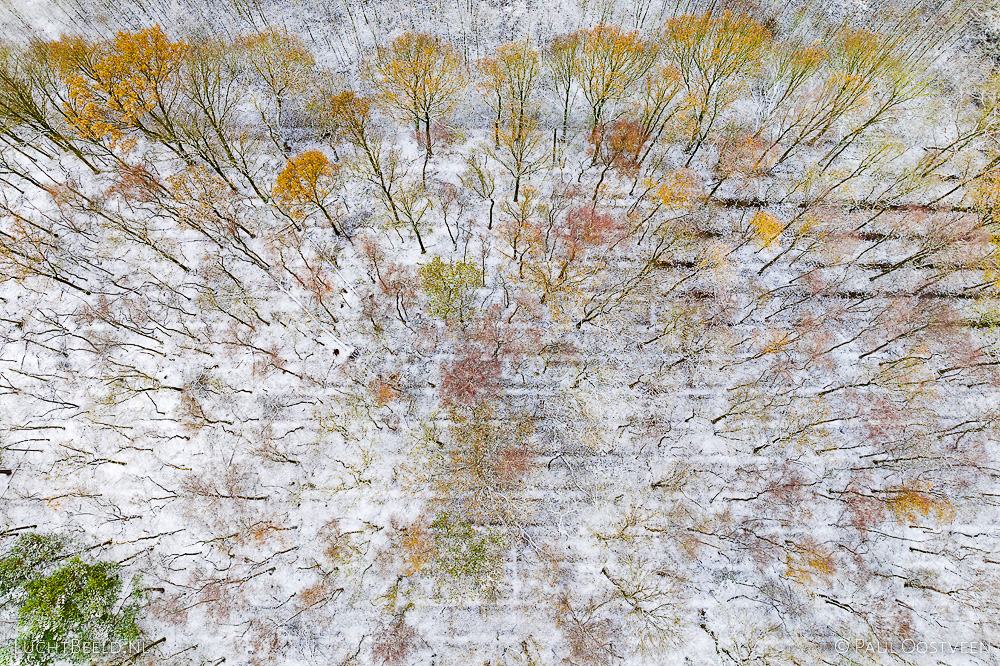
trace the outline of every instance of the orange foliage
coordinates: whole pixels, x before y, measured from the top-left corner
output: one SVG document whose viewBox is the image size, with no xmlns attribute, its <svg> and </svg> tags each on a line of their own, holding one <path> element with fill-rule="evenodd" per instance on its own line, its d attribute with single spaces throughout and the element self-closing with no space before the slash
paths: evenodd
<svg viewBox="0 0 1000 666">
<path fill-rule="evenodd" d="M 436 548 L 433 534 L 429 530 L 425 520 L 419 520 L 401 531 L 402 536 L 399 541 L 402 552 L 405 575 L 416 575 L 436 557 Z"/>
<path fill-rule="evenodd" d="M 372 392 L 375 396 L 376 402 L 380 407 L 384 407 L 403 394 L 399 384 L 400 376 L 395 373 L 388 377 L 379 376 L 375 378 L 371 387 Z"/>
<path fill-rule="evenodd" d="M 344 141 L 363 145 L 364 133 L 370 113 L 370 101 L 351 91 L 346 90 L 335 94 L 324 95 L 315 106 L 315 113 L 320 126 L 329 136 L 328 141 L 333 147 Z"/>
<path fill-rule="evenodd" d="M 932 518 L 943 521 L 948 521 L 954 517 L 954 509 L 950 502 L 942 497 L 935 497 L 928 488 L 921 486 L 904 484 L 888 489 L 887 507 L 899 523 L 904 524 L 915 522 L 921 518 Z"/>
<path fill-rule="evenodd" d="M 292 219 L 303 220 L 314 208 L 322 211 L 332 225 L 333 221 L 325 207 L 325 201 L 336 191 L 337 181 L 340 165 L 334 164 L 320 151 L 312 150 L 300 154 L 288 160 L 283 170 L 279 173 L 272 194 L 277 202 L 288 209 Z"/>
<path fill-rule="evenodd" d="M 604 118 L 608 103 L 625 98 L 631 91 L 631 87 L 647 73 L 655 62 L 659 50 L 655 43 L 645 41 L 635 32 L 626 32 L 614 26 L 602 24 L 579 32 L 578 69 L 582 91 L 592 110 L 593 127 L 597 127 Z"/>
<path fill-rule="evenodd" d="M 448 42 L 432 35 L 421 33 L 406 32 L 392 42 L 388 48 L 380 52 L 371 65 L 372 80 L 379 93 L 379 99 L 385 106 L 398 112 L 414 123 L 415 130 L 419 133 L 420 123 L 424 123 L 427 152 L 432 154 L 431 141 L 431 123 L 434 118 L 447 114 L 457 105 L 459 93 L 465 84 L 461 58 L 457 50 Z"/>
<path fill-rule="evenodd" d="M 163 100 L 168 82 L 178 71 L 187 48 L 184 43 L 170 42 L 158 25 L 135 33 L 119 32 L 111 45 L 93 47 L 92 51 L 80 40 L 68 40 L 55 50 L 57 62 L 62 63 L 69 91 L 69 100 L 66 111 L 70 123 L 80 136 L 95 141 L 108 139 L 112 147 L 120 147 L 127 151 L 134 145 L 134 140 L 125 138 L 126 133 L 140 126 L 141 118 Z"/>
<path fill-rule="evenodd" d="M 754 242 L 762 249 L 766 248 L 774 242 L 782 232 L 784 225 L 780 220 L 773 215 L 762 210 L 757 212 L 751 220 Z"/>
<path fill-rule="evenodd" d="M 757 21 L 744 15 L 726 11 L 720 14 L 710 14 L 681 16 L 668 21 L 663 36 L 663 43 L 668 56 L 678 68 L 689 89 L 704 97 L 711 95 L 710 88 L 759 69 L 770 44 L 771 36 L 765 27 Z"/>
<path fill-rule="evenodd" d="M 613 165 L 629 176 L 633 176 L 637 173 L 640 166 L 640 158 L 646 145 L 652 137 L 651 132 L 638 121 L 632 119 L 624 118 L 616 121 L 609 126 L 603 125 L 596 127 L 590 136 L 590 140 L 594 147 L 595 152 L 599 151 L 603 153 L 599 159 L 602 163 Z"/>
<path fill-rule="evenodd" d="M 615 241 L 621 237 L 624 231 L 620 221 L 609 213 L 601 210 L 591 204 L 573 207 L 554 230 L 557 242 L 561 244 L 561 250 L 558 254 L 570 262 L 581 252 L 588 248 Z"/>
<path fill-rule="evenodd" d="M 688 148 L 692 157 L 709 133 L 720 112 L 735 100 L 735 92 L 746 83 L 748 76 L 759 69 L 770 47 L 771 35 L 765 27 L 754 19 L 727 10 L 721 13 L 682 16 L 669 20 L 664 30 L 662 43 L 669 60 L 677 69 L 687 91 L 688 101 L 693 112 L 693 128 Z"/>
<path fill-rule="evenodd" d="M 793 545 L 787 557 L 787 563 L 788 569 L 785 575 L 790 579 L 802 585 L 812 585 L 816 583 L 829 583 L 837 570 L 832 553 L 823 545 L 811 539 L 807 538 Z"/>
</svg>

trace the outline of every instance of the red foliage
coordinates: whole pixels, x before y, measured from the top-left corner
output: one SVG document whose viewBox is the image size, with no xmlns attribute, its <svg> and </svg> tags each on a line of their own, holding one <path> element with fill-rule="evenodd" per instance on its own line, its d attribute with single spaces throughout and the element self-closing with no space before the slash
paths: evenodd
<svg viewBox="0 0 1000 666">
<path fill-rule="evenodd" d="M 417 644 L 418 634 L 405 620 L 400 614 L 375 637 L 372 647 L 372 655 L 375 661 L 382 664 L 393 666 L 411 663 L 409 659 Z"/>
<path fill-rule="evenodd" d="M 454 338 L 454 358 L 441 364 L 441 382 L 438 388 L 443 404 L 449 407 L 474 407 L 484 401 L 497 397 L 501 390 L 504 364 L 516 364 L 537 349 L 540 339 L 539 323 L 541 315 L 537 302 L 527 299 L 515 299 L 513 306 L 506 309 L 494 303 L 464 327 L 450 331 Z"/>
<path fill-rule="evenodd" d="M 505 479 L 517 479 L 521 477 L 530 469 L 531 464 L 531 453 L 526 447 L 520 446 L 513 446 L 504 448 L 500 451 L 497 468 L 499 477 Z"/>
<path fill-rule="evenodd" d="M 517 301 L 513 308 L 506 312 L 497 304 L 493 304 L 478 318 L 472 322 L 466 330 L 469 340 L 482 348 L 484 352 L 502 361 L 516 362 L 534 350 L 539 343 L 540 335 L 538 326 L 541 316 L 537 301 L 523 299 Z"/>
<path fill-rule="evenodd" d="M 384 330 L 386 318 L 395 317 L 407 322 L 416 302 L 418 281 L 413 268 L 395 263 L 387 259 L 384 252 L 375 239 L 368 237 L 360 239 L 359 246 L 360 252 L 365 261 L 368 274 L 373 286 L 362 302 L 361 307 L 364 318 L 371 321 L 376 331 Z"/>
<path fill-rule="evenodd" d="M 134 165 L 119 165 L 115 176 L 115 181 L 106 192 L 107 196 L 119 195 L 126 199 L 142 202 L 152 201 L 162 187 L 155 175 L 148 171 L 144 165 L 138 164 Z"/>
<path fill-rule="evenodd" d="M 908 440 L 906 431 L 912 419 L 908 406 L 898 404 L 886 396 L 870 391 L 851 391 L 848 396 L 850 401 L 856 405 L 866 441 L 883 451 L 890 452 L 904 446 Z"/>
<path fill-rule="evenodd" d="M 862 538 L 866 538 L 869 530 L 883 522 L 886 518 L 885 504 L 872 496 L 868 489 L 871 483 L 870 479 L 861 478 L 852 480 L 845 490 L 843 497 L 844 501 L 844 515 L 852 529 L 857 531 Z"/>
<path fill-rule="evenodd" d="M 571 209 L 556 227 L 557 253 L 563 259 L 571 261 L 580 253 L 587 249 L 605 244 L 613 243 L 623 238 L 625 229 L 611 214 L 602 211 L 592 204 L 584 204 Z"/>
<path fill-rule="evenodd" d="M 651 138 L 650 132 L 635 120 L 623 118 L 610 125 L 603 124 L 596 127 L 591 133 L 590 140 L 598 154 L 598 159 L 601 163 L 611 165 L 619 169 L 628 177 L 634 177 L 641 165 L 639 159 L 645 151 L 646 146 Z"/>
<path fill-rule="evenodd" d="M 498 358 L 485 352 L 477 345 L 465 343 L 457 350 L 454 360 L 445 363 L 441 370 L 441 382 L 439 388 L 445 406 L 462 406 L 473 407 L 481 402 L 495 397 L 499 394 L 502 368 Z"/>
</svg>

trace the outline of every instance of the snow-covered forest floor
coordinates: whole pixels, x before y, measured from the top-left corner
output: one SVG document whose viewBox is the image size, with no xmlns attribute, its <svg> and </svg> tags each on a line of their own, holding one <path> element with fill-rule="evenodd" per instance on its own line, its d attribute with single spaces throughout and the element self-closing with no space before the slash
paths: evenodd
<svg viewBox="0 0 1000 666">
<path fill-rule="evenodd" d="M 0 664 L 522 664 L 992 664 L 1000 662 L 1000 335 L 1000 84 L 997 12 L 984 2 L 788 3 L 533 2 L 4 0 L 0 83 Z"/>
</svg>

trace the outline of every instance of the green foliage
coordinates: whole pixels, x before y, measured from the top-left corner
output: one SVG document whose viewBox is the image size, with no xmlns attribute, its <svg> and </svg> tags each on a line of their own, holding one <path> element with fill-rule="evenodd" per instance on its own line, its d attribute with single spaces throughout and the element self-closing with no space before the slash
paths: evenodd
<svg viewBox="0 0 1000 666">
<path fill-rule="evenodd" d="M 470 587 L 490 600 L 496 599 L 502 572 L 501 556 L 505 546 L 505 539 L 500 531 L 489 528 L 481 530 L 455 516 L 442 511 L 432 524 L 437 552 L 437 566 L 441 573 L 447 576 L 455 588 Z"/>
<path fill-rule="evenodd" d="M 446 263 L 439 257 L 435 257 L 428 263 L 420 267 L 419 271 L 422 287 L 430 302 L 430 310 L 433 315 L 447 320 L 452 319 L 465 320 L 471 313 L 475 291 L 483 282 L 483 272 L 473 263 L 459 261 Z"/>
<path fill-rule="evenodd" d="M 1000 304 L 995 298 L 983 297 L 974 303 L 969 320 L 970 325 L 976 328 L 995 328 L 1000 327 Z"/>
<path fill-rule="evenodd" d="M 53 535 L 45 535 L 34 533 L 29 533 L 20 536 L 15 544 L 0 562 L 0 595 L 5 596 L 13 594 L 30 580 L 40 575 L 46 566 L 50 564 L 62 553 L 66 546 L 66 542 L 63 538 Z"/>
<path fill-rule="evenodd" d="M 122 645 L 141 638 L 138 622 L 140 596 L 135 589 L 117 611 L 123 586 L 118 564 L 110 562 L 86 562 L 76 555 L 64 561 L 67 541 L 58 536 L 27 534 L 22 536 L 0 562 L 0 589 L 6 610 L 16 610 L 17 638 L 0 649 L 0 663 L 40 666 L 62 660 L 78 663 L 91 663 L 100 656 L 116 656 Z"/>
</svg>

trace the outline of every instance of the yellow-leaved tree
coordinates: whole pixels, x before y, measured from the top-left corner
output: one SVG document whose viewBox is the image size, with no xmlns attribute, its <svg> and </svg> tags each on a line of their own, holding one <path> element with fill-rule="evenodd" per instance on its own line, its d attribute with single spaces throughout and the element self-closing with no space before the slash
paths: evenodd
<svg viewBox="0 0 1000 666">
<path fill-rule="evenodd" d="M 771 46 L 772 36 L 761 23 L 747 16 L 727 11 L 716 14 L 710 13 L 677 17 L 667 22 L 661 41 L 666 58 L 677 69 L 684 83 L 693 114 L 692 133 L 686 149 L 689 153 L 688 165 L 711 132 L 717 119 L 736 99 L 737 93 L 751 74 L 759 70 Z"/>
<path fill-rule="evenodd" d="M 10 43 L 0 44 L 0 137 L 15 144 L 23 143 L 22 132 L 26 129 L 43 137 L 57 149 L 72 153 L 93 171 L 98 171 L 76 144 L 76 132 L 65 121 L 61 90 L 62 81 L 54 64 L 59 42 L 45 42 L 38 40 L 25 47 L 20 47 Z M 30 141 L 30 148 L 48 157 L 55 156 L 42 141 Z M 78 40 L 82 45 L 85 53 L 86 44 Z"/>
<path fill-rule="evenodd" d="M 121 31 L 110 44 L 88 45 L 78 39 L 64 39 L 57 60 L 69 92 L 65 111 L 70 124 L 81 137 L 95 142 L 107 140 L 112 148 L 118 147 L 127 151 L 135 144 L 135 131 L 159 140 L 178 151 L 183 151 L 173 138 L 170 88 L 181 67 L 186 49 L 185 43 L 170 41 L 158 25 L 135 33 Z"/>
<path fill-rule="evenodd" d="M 646 75 L 656 62 L 659 47 L 654 43 L 643 40 L 636 32 L 626 32 L 617 27 L 602 24 L 579 32 L 579 46 L 576 52 L 578 60 L 576 67 L 582 92 L 591 109 L 592 134 L 607 118 L 612 103 L 625 99 L 630 95 L 632 86 Z"/>
<path fill-rule="evenodd" d="M 935 492 L 925 485 L 917 484 L 903 484 L 886 489 L 885 504 L 900 524 L 912 524 L 922 520 L 933 519 L 942 522 L 947 522 L 954 518 L 955 514 L 954 508 L 950 501 L 939 492 Z"/>
<path fill-rule="evenodd" d="M 427 157 L 433 155 L 431 124 L 451 112 L 457 104 L 466 82 L 461 55 L 449 42 L 429 34 L 407 32 L 394 40 L 387 48 L 378 50 L 368 67 L 368 73 L 379 95 L 378 101 L 414 124 L 418 137 L 422 126 Z"/>
<path fill-rule="evenodd" d="M 369 110 L 368 106 L 358 106 L 368 102 L 362 100 L 352 91 L 344 90 L 334 93 L 323 91 L 310 101 L 307 108 L 311 115 L 314 122 L 333 151 L 336 159 L 340 159 L 338 148 L 345 142 L 354 143 L 354 138 L 358 126 L 357 122 L 359 115 L 367 115 Z"/>
<path fill-rule="evenodd" d="M 769 212 L 761 210 L 756 212 L 751 220 L 752 234 L 754 243 L 762 249 L 766 248 L 776 241 L 784 229 L 784 225 L 779 219 Z"/>
<path fill-rule="evenodd" d="M 535 117 L 536 110 L 532 100 L 541 71 L 538 51 L 527 41 L 504 44 L 497 48 L 493 56 L 480 62 L 479 69 L 482 75 L 482 86 L 487 94 L 487 100 L 495 115 L 494 140 L 496 151 L 493 155 L 515 180 L 513 201 L 517 202 L 523 177 L 536 169 L 540 162 L 536 153 L 541 140 Z"/>
<path fill-rule="evenodd" d="M 278 176 L 272 193 L 275 201 L 286 210 L 293 220 L 300 221 L 316 210 L 320 211 L 329 223 L 336 234 L 341 234 L 328 208 L 328 201 L 337 189 L 340 165 L 332 163 L 321 151 L 311 150 L 290 158 Z"/>
<path fill-rule="evenodd" d="M 562 120 L 561 140 L 565 143 L 570 113 L 572 109 L 574 96 L 574 85 L 577 81 L 580 61 L 578 56 L 581 42 L 580 33 L 572 33 L 557 37 L 550 42 L 544 52 L 544 61 L 556 96 L 561 106 Z"/>
<path fill-rule="evenodd" d="M 358 159 L 348 165 L 350 169 L 376 188 L 381 201 L 396 227 L 403 226 L 401 194 L 398 186 L 405 175 L 406 169 L 397 149 L 385 146 L 384 131 L 373 122 L 371 117 L 372 103 L 371 99 L 357 94 L 352 91 L 346 90 L 328 97 L 320 122 L 330 130 L 332 142 L 343 140 L 353 145 L 358 154 Z"/>
<path fill-rule="evenodd" d="M 268 125 L 272 139 L 279 148 L 283 147 L 280 130 L 283 110 L 289 96 L 303 93 L 307 88 L 315 62 L 314 57 L 305 44 L 296 34 L 272 29 L 243 37 L 236 44 L 242 50 L 249 69 L 274 103 L 274 112 L 270 119 L 265 106 L 258 105 L 262 118 Z"/>
<path fill-rule="evenodd" d="M 476 64 L 481 76 L 481 87 L 486 93 L 486 100 L 495 115 L 494 128 L 495 142 L 499 145 L 500 126 L 505 123 L 516 124 L 528 112 L 540 75 L 540 60 L 538 52 L 528 40 L 499 45 L 491 57 L 485 58 Z"/>
</svg>

